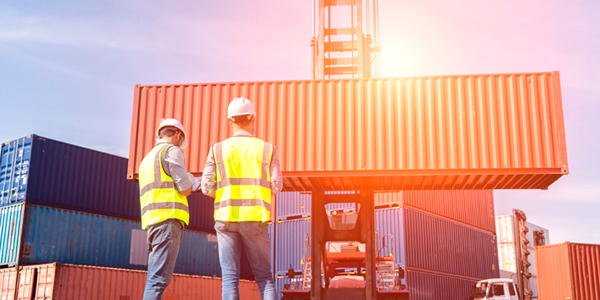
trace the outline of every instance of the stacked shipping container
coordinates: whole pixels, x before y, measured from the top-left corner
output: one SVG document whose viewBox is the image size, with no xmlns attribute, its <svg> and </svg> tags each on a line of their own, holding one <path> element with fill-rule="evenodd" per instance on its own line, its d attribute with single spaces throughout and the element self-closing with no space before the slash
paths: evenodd
<svg viewBox="0 0 600 300">
<path fill-rule="evenodd" d="M 498 277 L 498 263 L 497 259 L 493 201 L 492 191 L 401 191 L 387 192 L 381 191 L 376 194 L 376 206 L 380 207 L 375 210 L 375 229 L 380 238 L 388 234 L 393 234 L 394 248 L 388 247 L 381 249 L 382 243 L 378 243 L 377 249 L 381 255 L 389 255 L 392 251 L 396 264 L 406 268 L 406 279 L 401 282 L 407 286 L 412 299 L 440 299 L 449 295 L 455 298 L 469 298 L 473 283 L 481 279 Z M 285 275 L 290 266 L 296 271 L 302 271 L 306 257 L 305 248 L 305 238 L 310 232 L 310 194 L 294 192 L 284 193 L 277 195 L 277 209 L 279 221 L 275 224 L 275 271 L 278 276 L 277 285 L 280 289 L 285 284 L 294 284 Z M 290 216 L 289 211 L 298 212 L 300 216 Z M 330 213 L 333 207 L 325 207 Z M 342 207 L 350 204 L 335 204 Z"/>
<path fill-rule="evenodd" d="M 0 207 L 24 202 L 134 220 L 140 220 L 139 186 L 136 181 L 125 180 L 127 171 L 128 160 L 124 158 L 38 136 L 34 134 L 2 144 L 0 162 Z M 213 200 L 199 193 L 193 193 L 188 199 L 190 210 L 190 224 L 189 229 L 214 233 Z"/>
<path fill-rule="evenodd" d="M 0 266 L 29 265 L 52 263 L 61 263 L 141 270 L 146 269 L 148 256 L 146 232 L 141 229 L 138 183 L 126 179 L 127 159 L 33 135 L 2 144 L 0 162 Z M 208 276 L 221 276 L 214 230 L 213 200 L 196 192 L 188 197 L 190 208 L 190 225 L 184 232 L 174 273 Z M 241 278 L 251 278 L 252 274 L 247 257 L 243 256 Z"/>
</svg>

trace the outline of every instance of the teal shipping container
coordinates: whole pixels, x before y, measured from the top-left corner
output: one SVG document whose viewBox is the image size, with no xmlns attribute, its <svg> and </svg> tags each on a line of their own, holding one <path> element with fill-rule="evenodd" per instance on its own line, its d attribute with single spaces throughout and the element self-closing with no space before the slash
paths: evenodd
<svg viewBox="0 0 600 300">
<path fill-rule="evenodd" d="M 9 266 L 15 264 L 18 258 L 18 255 L 21 237 L 21 229 L 23 214 L 23 204 L 18 204 L 16 205 L 0 207 L 0 266 Z"/>
<path fill-rule="evenodd" d="M 101 215 L 30 204 L 18 204 L 2 207 L 0 215 L 0 231 L 2 238 L 0 245 L 0 265 L 5 266 L 15 265 L 20 257 L 20 263 L 24 265 L 39 264 L 56 262 L 61 263 L 142 270 L 146 270 L 148 256 L 146 231 L 141 230 L 140 222 Z M 221 276 L 218 254 L 216 234 L 196 231 L 184 230 L 174 273 L 208 276 Z M 251 278 L 251 270 L 247 259 L 242 259 L 242 278 Z M 24 219 L 23 233 L 21 242 L 19 229 Z M 19 256 L 19 244 L 22 250 Z"/>
</svg>

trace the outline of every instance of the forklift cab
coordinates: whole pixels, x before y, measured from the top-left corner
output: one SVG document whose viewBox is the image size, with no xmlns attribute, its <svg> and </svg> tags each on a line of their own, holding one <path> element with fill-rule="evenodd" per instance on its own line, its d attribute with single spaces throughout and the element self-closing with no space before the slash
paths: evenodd
<svg viewBox="0 0 600 300">
<path fill-rule="evenodd" d="M 471 300 L 519 300 L 516 287 L 512 279 L 501 278 L 499 279 L 489 279 L 480 281 L 476 283 L 473 287 L 473 292 L 471 296 Z"/>
</svg>

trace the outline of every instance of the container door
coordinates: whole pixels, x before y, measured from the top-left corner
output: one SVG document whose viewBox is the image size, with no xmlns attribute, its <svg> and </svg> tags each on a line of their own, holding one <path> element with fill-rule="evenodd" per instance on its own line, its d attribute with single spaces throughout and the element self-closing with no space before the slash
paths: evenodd
<svg viewBox="0 0 600 300">
<path fill-rule="evenodd" d="M 5 206 L 0 206 L 0 266 L 12 266 L 16 265 L 19 259 L 19 251 L 21 240 L 21 230 L 23 219 L 24 204 L 15 204 L 17 205 Z"/>
<path fill-rule="evenodd" d="M 19 285 L 17 299 L 15 300 L 32 300 L 35 287 L 35 282 L 36 268 L 26 268 L 21 270 L 19 276 Z"/>
<path fill-rule="evenodd" d="M 15 291 L 15 284 L 16 278 L 17 273 L 15 268 L 10 268 L 8 269 L 0 269 L 0 299 L 5 300 L 10 300 L 14 299 Z"/>
<path fill-rule="evenodd" d="M 17 140 L 3 144 L 1 148 L 0 171 L 0 206 L 9 205 L 26 199 L 26 190 L 28 181 L 29 169 L 31 154 L 31 147 L 33 139 L 31 135 Z"/>
<path fill-rule="evenodd" d="M 48 265 L 39 268 L 37 274 L 37 285 L 35 291 L 36 292 L 34 300 L 50 300 L 54 299 L 53 296 L 53 291 L 55 280 L 55 273 L 56 267 L 53 265 Z"/>
</svg>

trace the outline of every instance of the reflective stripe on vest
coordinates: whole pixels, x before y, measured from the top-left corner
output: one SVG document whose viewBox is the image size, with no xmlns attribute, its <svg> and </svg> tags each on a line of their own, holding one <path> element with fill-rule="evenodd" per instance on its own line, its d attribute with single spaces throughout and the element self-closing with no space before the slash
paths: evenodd
<svg viewBox="0 0 600 300">
<path fill-rule="evenodd" d="M 177 191 L 172 178 L 166 174 L 162 166 L 161 159 L 164 155 L 167 149 L 174 145 L 169 144 L 159 144 L 152 149 L 142 161 L 139 171 L 140 198 L 142 229 L 146 229 L 151 225 L 165 221 L 169 219 L 177 219 L 189 224 L 189 210 L 186 196 Z"/>
<path fill-rule="evenodd" d="M 215 197 L 215 221 L 239 222 L 247 221 L 266 222 L 270 220 L 271 197 L 270 164 L 273 152 L 273 145 L 253 137 L 234 137 L 213 145 L 213 151 L 217 169 L 217 189 Z"/>
</svg>

